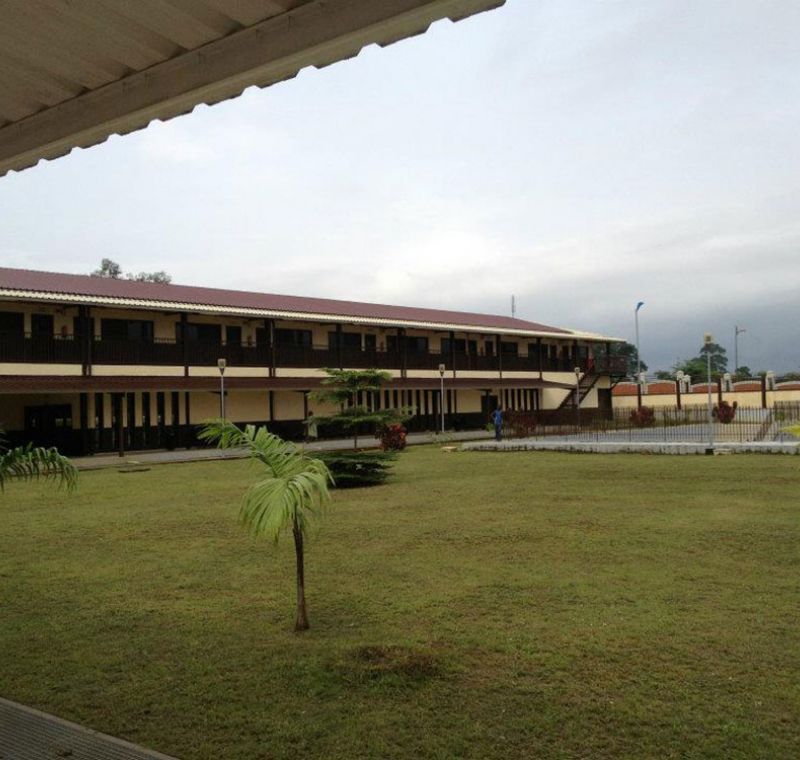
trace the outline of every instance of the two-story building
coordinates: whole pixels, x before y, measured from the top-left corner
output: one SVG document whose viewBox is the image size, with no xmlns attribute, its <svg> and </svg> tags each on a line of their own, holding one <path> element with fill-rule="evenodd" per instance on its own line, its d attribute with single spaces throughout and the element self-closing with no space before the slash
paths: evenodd
<svg viewBox="0 0 800 760">
<path fill-rule="evenodd" d="M 319 415 L 329 411 L 309 401 L 309 392 L 319 387 L 324 367 L 384 369 L 391 373 L 392 381 L 365 401 L 377 407 L 413 408 L 412 429 L 437 429 L 443 405 L 447 428 L 481 428 L 493 409 L 556 410 L 579 402 L 582 410 L 610 411 L 612 379 L 618 369 L 608 351 L 613 338 L 502 316 L 99 278 L 88 276 L 0 268 L 0 422 L 9 441 L 56 445 L 69 454 L 193 445 L 195 425 L 220 414 L 220 359 L 225 359 L 225 416 L 237 423 L 264 423 L 283 437 L 300 437 L 310 410 Z M 440 389 L 444 369 L 444 396 Z"/>
</svg>

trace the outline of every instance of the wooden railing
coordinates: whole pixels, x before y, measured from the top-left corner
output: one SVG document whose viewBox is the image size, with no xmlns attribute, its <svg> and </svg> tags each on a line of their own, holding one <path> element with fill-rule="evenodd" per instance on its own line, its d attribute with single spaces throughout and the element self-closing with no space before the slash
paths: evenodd
<svg viewBox="0 0 800 760">
<path fill-rule="evenodd" d="M 539 355 L 494 355 L 455 353 L 384 351 L 343 347 L 339 349 L 323 346 L 275 346 L 274 358 L 268 345 L 230 344 L 197 341 L 151 340 L 95 339 L 87 344 L 79 336 L 57 337 L 33 335 L 0 334 L 0 363 L 82 363 L 102 365 L 215 366 L 220 358 L 224 358 L 229 366 L 264 367 L 303 368 L 338 367 L 388 369 L 437 370 L 442 363 L 447 370 L 491 372 L 506 371 L 540 372 L 540 359 Z M 541 357 L 541 372 L 572 372 L 577 365 L 584 372 L 594 372 L 598 374 L 624 373 L 625 359 L 621 357 L 601 357 L 595 360 L 564 358 Z"/>
</svg>

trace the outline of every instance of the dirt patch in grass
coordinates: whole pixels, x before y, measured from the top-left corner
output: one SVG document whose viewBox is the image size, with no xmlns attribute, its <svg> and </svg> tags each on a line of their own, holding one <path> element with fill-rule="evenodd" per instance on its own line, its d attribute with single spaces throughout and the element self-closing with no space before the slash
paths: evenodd
<svg viewBox="0 0 800 760">
<path fill-rule="evenodd" d="M 354 683 L 384 683 L 396 685 L 419 685 L 429 680 L 442 677 L 446 671 L 439 656 L 429 649 L 397 645 L 363 645 L 348 651 L 336 665 L 336 669 L 345 680 Z"/>
</svg>

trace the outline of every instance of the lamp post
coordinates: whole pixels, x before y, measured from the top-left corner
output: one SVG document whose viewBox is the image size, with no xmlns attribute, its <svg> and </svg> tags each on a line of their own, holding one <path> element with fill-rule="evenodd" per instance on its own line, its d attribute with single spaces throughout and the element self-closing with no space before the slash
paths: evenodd
<svg viewBox="0 0 800 760">
<path fill-rule="evenodd" d="M 746 332 L 746 328 L 741 328 L 736 324 L 735 329 L 734 359 L 734 375 L 738 375 L 739 364 L 738 355 L 738 338 L 740 334 Z"/>
<path fill-rule="evenodd" d="M 220 374 L 220 416 L 224 421 L 225 417 L 225 398 L 224 375 L 227 364 L 226 359 L 222 358 L 219 358 L 217 364 Z"/>
<path fill-rule="evenodd" d="M 445 423 L 444 400 L 444 377 L 446 369 L 445 364 L 439 364 L 440 384 L 440 400 L 441 422 L 441 432 L 445 433 Z"/>
<path fill-rule="evenodd" d="M 578 431 L 580 428 L 580 383 L 581 371 L 580 367 L 575 367 L 574 370 L 576 380 L 575 391 L 576 424 Z"/>
<path fill-rule="evenodd" d="M 710 347 L 713 342 L 713 336 L 709 333 L 704 333 L 704 346 L 706 347 L 707 359 L 707 408 L 708 430 L 708 438 L 709 442 L 707 452 L 709 454 L 713 453 L 714 441 L 713 418 L 712 396 L 711 383 L 711 352 Z"/>
<path fill-rule="evenodd" d="M 639 321 L 638 314 L 640 309 L 645 305 L 643 301 L 637 303 L 635 310 L 635 331 L 636 341 L 637 363 L 636 373 L 638 378 L 641 372 L 640 346 L 639 327 Z"/>
</svg>

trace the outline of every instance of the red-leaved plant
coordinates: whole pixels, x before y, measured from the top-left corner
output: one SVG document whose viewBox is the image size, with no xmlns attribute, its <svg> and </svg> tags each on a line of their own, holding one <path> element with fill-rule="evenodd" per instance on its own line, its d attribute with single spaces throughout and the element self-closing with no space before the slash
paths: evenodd
<svg viewBox="0 0 800 760">
<path fill-rule="evenodd" d="M 719 405 L 714 407 L 713 411 L 713 415 L 720 423 L 729 424 L 734 420 L 738 404 L 735 400 L 732 405 L 726 401 L 722 401 Z"/>
<path fill-rule="evenodd" d="M 651 407 L 643 406 L 642 407 L 632 410 L 630 416 L 630 422 L 637 427 L 648 427 L 654 425 L 655 421 L 655 416 L 654 411 Z"/>
<path fill-rule="evenodd" d="M 381 449 L 385 451 L 400 451 L 404 450 L 407 444 L 407 430 L 402 424 L 397 423 L 388 425 L 379 429 L 377 436 L 379 438 Z"/>
</svg>

